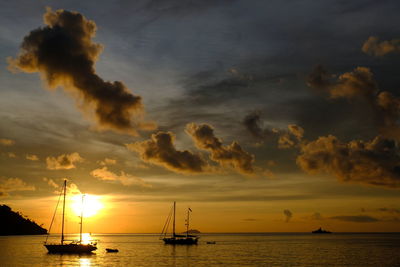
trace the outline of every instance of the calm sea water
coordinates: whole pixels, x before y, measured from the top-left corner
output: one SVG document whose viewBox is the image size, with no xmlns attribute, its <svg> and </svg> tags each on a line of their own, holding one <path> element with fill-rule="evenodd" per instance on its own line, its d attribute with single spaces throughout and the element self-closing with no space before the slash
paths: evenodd
<svg viewBox="0 0 400 267">
<path fill-rule="evenodd" d="M 99 240 L 98 250 L 91 255 L 49 255 L 43 245 L 44 236 L 12 236 L 0 237 L 0 266 L 400 266 L 400 234 L 339 234 L 323 235 L 301 234 L 274 234 L 203 234 L 198 245 L 190 246 L 182 246 L 164 245 L 162 241 L 158 240 L 158 235 L 146 234 L 126 234 L 116 235 L 106 234 L 92 235 Z M 106 253 L 105 248 L 118 248 L 120 253 Z M 207 244 L 206 241 L 216 241 L 216 244 Z"/>
</svg>

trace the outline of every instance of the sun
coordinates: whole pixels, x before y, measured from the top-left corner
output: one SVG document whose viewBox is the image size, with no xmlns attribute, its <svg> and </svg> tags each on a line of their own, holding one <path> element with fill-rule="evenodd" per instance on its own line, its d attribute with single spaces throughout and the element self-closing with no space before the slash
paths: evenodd
<svg viewBox="0 0 400 267">
<path fill-rule="evenodd" d="M 86 194 L 84 195 L 76 195 L 72 197 L 72 202 L 71 207 L 76 216 L 81 216 L 81 213 L 83 213 L 83 217 L 90 217 L 96 215 L 104 206 L 101 200 L 101 198 L 102 197 L 93 195 Z"/>
</svg>

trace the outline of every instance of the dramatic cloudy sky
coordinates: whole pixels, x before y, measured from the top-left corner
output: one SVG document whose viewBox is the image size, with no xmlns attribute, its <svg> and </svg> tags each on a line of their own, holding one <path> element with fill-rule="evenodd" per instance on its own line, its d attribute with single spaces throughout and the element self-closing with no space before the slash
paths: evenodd
<svg viewBox="0 0 400 267">
<path fill-rule="evenodd" d="M 400 231 L 400 74 L 400 22 L 398 1 L 305 1 L 178 0 L 102 1 L 41 1 L 17 0 L 0 3 L 0 203 L 6 204 L 48 227 L 62 181 L 68 178 L 71 194 L 84 193 L 96 196 L 104 207 L 87 221 L 91 232 L 158 232 L 162 227 L 173 200 L 178 202 L 178 226 L 183 229 L 183 212 L 189 205 L 193 211 L 193 228 L 206 232 L 280 232 L 310 231 L 321 226 L 334 231 Z M 74 230 L 75 215 L 71 215 L 69 232 Z"/>
</svg>

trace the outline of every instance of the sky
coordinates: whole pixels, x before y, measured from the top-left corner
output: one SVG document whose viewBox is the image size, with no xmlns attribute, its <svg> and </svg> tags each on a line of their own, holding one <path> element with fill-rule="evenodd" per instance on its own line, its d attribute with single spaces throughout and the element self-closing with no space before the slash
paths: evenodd
<svg viewBox="0 0 400 267">
<path fill-rule="evenodd" d="M 206 232 L 309 232 L 320 227 L 336 232 L 400 232 L 400 100 L 399 85 L 400 42 L 398 1 L 293 1 L 195 0 L 85 1 L 16 1 L 0 2 L 0 201 L 48 228 L 64 179 L 68 180 L 68 200 L 73 204 L 81 193 L 95 200 L 85 208 L 93 212 L 85 220 L 86 231 L 101 233 L 156 233 L 161 231 L 173 202 L 177 202 L 177 231 L 183 231 L 186 209 L 191 207 L 191 228 Z M 68 232 L 78 231 L 79 209 L 68 205 Z"/>
</svg>

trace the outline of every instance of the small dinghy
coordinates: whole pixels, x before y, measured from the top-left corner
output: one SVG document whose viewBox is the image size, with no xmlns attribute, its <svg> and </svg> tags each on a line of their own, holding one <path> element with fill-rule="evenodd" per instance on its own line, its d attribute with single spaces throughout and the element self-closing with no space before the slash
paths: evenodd
<svg viewBox="0 0 400 267">
<path fill-rule="evenodd" d="M 120 251 L 117 249 L 106 248 L 106 251 L 110 253 L 115 253 Z"/>
<path fill-rule="evenodd" d="M 208 241 L 205 243 L 210 244 L 216 244 L 216 241 Z"/>
</svg>

